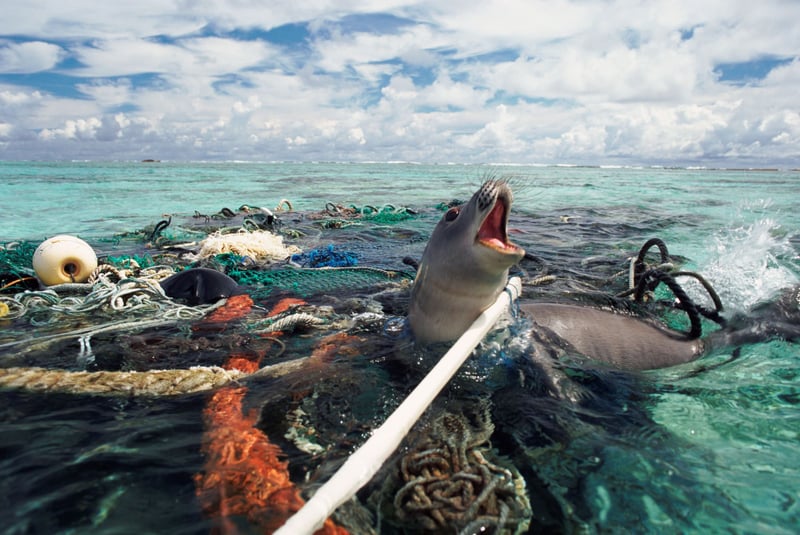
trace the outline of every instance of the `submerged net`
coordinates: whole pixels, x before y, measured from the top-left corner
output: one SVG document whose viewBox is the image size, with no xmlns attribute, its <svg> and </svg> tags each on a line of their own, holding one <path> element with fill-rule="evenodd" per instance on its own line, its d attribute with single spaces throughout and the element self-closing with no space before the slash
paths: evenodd
<svg viewBox="0 0 800 535">
<path fill-rule="evenodd" d="M 402 283 L 412 281 L 410 273 L 363 267 L 361 268 L 329 268 L 307 269 L 294 268 L 263 270 L 234 270 L 227 273 L 235 280 L 241 284 L 253 287 L 252 294 L 257 298 L 265 296 L 276 290 L 288 292 L 303 297 L 307 297 L 317 294 L 337 294 L 358 289 L 370 288 L 383 283 Z"/>
<path fill-rule="evenodd" d="M 488 532 L 526 533 L 532 514 L 523 479 L 517 470 L 506 460 L 497 459 L 489 444 L 489 439 L 494 429 L 487 410 L 479 410 L 473 423 L 462 413 L 444 412 L 421 430 L 416 442 L 409 446 L 400 461 L 399 488 L 394 495 L 394 512 L 399 522 L 406 526 L 413 526 L 426 532 L 440 532 L 448 530 L 461 534 Z"/>
<path fill-rule="evenodd" d="M 6 292 L 10 293 L 23 290 L 27 288 L 34 288 L 38 286 L 38 282 L 34 278 L 34 272 L 32 268 L 32 260 L 34 252 L 38 244 L 28 241 L 8 243 L 0 246 L 0 292 Z"/>
<path fill-rule="evenodd" d="M 383 339 L 393 314 L 406 312 L 394 303 L 406 299 L 415 273 L 404 268 L 403 257 L 420 258 L 432 224 L 452 202 L 421 213 L 397 207 L 345 207 L 329 204 L 320 212 L 281 214 L 279 218 L 251 209 L 163 220 L 142 230 L 95 241 L 101 266 L 89 284 L 45 290 L 32 283 L 31 257 L 38 244 L 26 241 L 0 247 L 0 320 L 5 328 L 0 332 L 0 388 L 91 395 L 173 396 L 226 387 L 245 389 L 251 380 L 299 372 L 283 383 L 272 383 L 257 394 L 282 427 L 268 436 L 278 444 L 294 444 L 288 459 L 303 465 L 306 488 L 331 468 L 324 465 L 327 455 L 336 462 L 366 436 L 373 421 L 361 417 L 379 406 L 387 411 L 398 401 L 393 390 L 401 380 L 391 376 L 391 366 L 374 373 L 373 384 L 363 372 L 387 357 L 364 341 L 356 351 L 353 333 L 371 333 Z M 533 517 L 522 477 L 510 462 L 497 454 L 489 440 L 494 426 L 486 412 L 480 412 L 472 420 L 448 411 L 418 429 L 396 460 L 391 477 L 378 493 L 393 509 L 384 519 L 399 531 L 409 526 L 426 531 L 515 533 L 527 530 Z M 211 467 L 199 483 L 199 490 L 213 494 L 204 508 L 224 517 L 231 503 L 244 504 L 247 498 L 234 482 L 257 494 L 263 485 L 246 482 L 245 462 L 235 454 L 253 433 L 255 416 L 243 413 L 241 429 L 210 432 L 205 451 L 231 452 L 228 479 L 219 479 L 219 466 Z M 191 267 L 211 267 L 229 275 L 254 302 L 233 311 L 230 302 L 191 308 L 165 296 L 157 281 Z M 264 366 L 254 374 L 228 366 L 230 355 L 239 352 Z M 313 430 L 314 448 L 304 452 L 296 437 L 305 429 Z M 359 524 L 355 516 L 343 519 L 355 531 L 376 525 L 374 518 Z M 218 487 L 228 501 L 216 503 Z M 349 333 L 332 341 L 330 332 Z M 275 457 L 284 459 L 276 444 Z M 250 515 L 252 500 L 243 509 Z"/>
</svg>

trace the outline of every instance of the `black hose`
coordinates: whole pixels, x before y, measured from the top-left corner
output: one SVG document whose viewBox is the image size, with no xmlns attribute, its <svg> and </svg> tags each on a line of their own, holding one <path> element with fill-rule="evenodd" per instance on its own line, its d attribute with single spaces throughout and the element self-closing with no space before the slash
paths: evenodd
<svg viewBox="0 0 800 535">
<path fill-rule="evenodd" d="M 661 258 L 661 264 L 667 264 L 670 260 L 668 250 L 664 241 L 658 238 L 651 238 L 643 245 L 634 263 L 634 281 L 640 281 L 643 273 L 647 270 L 647 266 L 644 261 L 646 255 L 653 246 L 657 246 L 660 252 Z M 655 280 L 648 289 L 648 291 L 654 291 L 656 286 L 659 284 Z"/>
<path fill-rule="evenodd" d="M 644 264 L 644 258 L 649 250 L 654 246 L 658 246 L 661 256 L 661 263 L 663 264 L 669 262 L 669 255 L 667 247 L 663 240 L 659 238 L 651 238 L 641 248 L 636 260 L 636 264 Z"/>
<path fill-rule="evenodd" d="M 412 267 L 414 270 L 418 271 L 419 267 L 419 262 L 415 259 L 409 256 L 407 256 L 402 259 L 403 263 Z"/>
<path fill-rule="evenodd" d="M 695 272 L 683 271 L 671 273 L 671 277 L 687 276 L 691 277 L 698 281 L 704 288 L 713 302 L 715 309 L 711 310 L 699 305 L 696 305 L 698 312 L 709 319 L 724 327 L 726 323 L 726 320 L 718 314 L 723 310 L 723 306 L 720 297 L 708 281 L 701 275 Z"/>
<path fill-rule="evenodd" d="M 150 237 L 151 242 L 155 240 L 159 236 L 162 231 L 168 227 L 171 223 L 172 219 L 171 214 L 167 220 L 163 220 L 159 222 L 155 225 L 154 229 Z"/>
<path fill-rule="evenodd" d="M 662 282 L 668 286 L 680 303 L 680 309 L 686 312 L 689 317 L 691 326 L 690 330 L 686 335 L 688 339 L 694 339 L 699 338 L 702 334 L 701 314 L 696 305 L 672 276 L 665 272 L 655 269 L 651 269 L 642 274 L 634 294 L 634 298 L 638 303 L 642 300 L 645 292 L 650 290 L 650 286 L 655 282 L 655 286 Z"/>
</svg>

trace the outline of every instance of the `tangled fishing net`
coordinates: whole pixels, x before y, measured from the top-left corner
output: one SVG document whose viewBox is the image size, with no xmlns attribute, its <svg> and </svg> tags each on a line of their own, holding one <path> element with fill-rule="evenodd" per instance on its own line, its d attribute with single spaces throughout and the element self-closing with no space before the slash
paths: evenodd
<svg viewBox="0 0 800 535">
<path fill-rule="evenodd" d="M 358 265 L 358 260 L 355 254 L 348 252 L 336 251 L 332 244 L 325 249 L 317 249 L 301 254 L 293 254 L 291 258 L 292 262 L 305 267 L 317 268 L 324 267 L 346 267 Z"/>
<path fill-rule="evenodd" d="M 100 313 L 106 317 L 128 316 L 129 321 L 135 322 L 135 317 L 139 317 L 144 326 L 154 322 L 198 319 L 217 307 L 213 305 L 198 307 L 187 306 L 168 298 L 158 281 L 173 273 L 171 269 L 156 268 L 150 272 L 144 272 L 138 277 L 128 276 L 109 266 L 100 266 L 90 277 L 91 283 L 55 285 L 43 290 L 21 292 L 11 296 L 1 295 L 0 300 L 8 309 L 7 319 L 15 319 L 27 316 L 32 324 L 39 327 L 58 324 L 62 315 L 73 316 L 84 316 Z M 85 330 L 75 330 L 70 333 L 61 333 L 61 337 L 92 335 L 93 330 L 103 332 L 108 325 L 99 324 Z M 30 339 L 41 342 L 44 337 L 40 335 Z M 1 348 L 10 344 L 0 344 Z"/>
<path fill-rule="evenodd" d="M 203 259 L 226 253 L 232 253 L 257 260 L 266 261 L 282 260 L 290 256 L 301 252 L 300 248 L 294 245 L 284 246 L 283 237 L 266 230 L 255 230 L 251 231 L 241 230 L 237 233 L 223 234 L 218 231 L 201 240 L 199 252 L 189 256 L 190 259 L 197 260 Z"/>
<path fill-rule="evenodd" d="M 278 528 L 305 503 L 298 489 L 291 481 L 287 461 L 283 460 L 283 451 L 255 426 L 259 418 L 257 410 L 244 411 L 243 400 L 247 391 L 246 386 L 229 386 L 220 389 L 212 395 L 204 411 L 205 430 L 202 449 L 206 457 L 204 471 L 195 475 L 196 494 L 206 514 L 219 519 L 226 527 L 231 516 L 244 516 L 267 532 L 272 532 Z M 233 296 L 234 305 L 213 312 L 206 321 L 223 321 L 243 317 L 254 303 L 246 296 Z M 250 355 L 233 353 L 223 367 L 232 372 L 250 374 L 259 370 L 263 354 Z M 280 301 L 269 313 L 267 317 L 276 317 L 289 311 L 303 301 L 289 298 Z M 318 532 L 331 535 L 346 535 L 347 531 L 328 519 Z"/>
<path fill-rule="evenodd" d="M 329 268 L 297 269 L 293 268 L 262 270 L 246 270 L 236 269 L 229 272 L 229 276 L 241 284 L 253 287 L 252 294 L 256 299 L 274 290 L 284 290 L 301 297 L 306 297 L 317 294 L 326 294 L 339 293 L 389 284 L 402 285 L 409 285 L 413 276 L 404 272 L 365 267 L 349 267 L 345 268 Z"/>
<path fill-rule="evenodd" d="M 272 531 L 303 505 L 301 477 L 292 480 L 282 442 L 303 453 L 306 468 L 326 455 L 343 453 L 342 436 L 362 436 L 372 423 L 362 418 L 342 419 L 353 412 L 355 392 L 376 390 L 354 366 L 334 373 L 332 363 L 346 362 L 370 353 L 352 336 L 355 329 L 365 307 L 344 311 L 328 306 L 338 298 L 371 298 L 388 288 L 406 295 L 414 273 L 392 270 L 404 255 L 422 253 L 424 233 L 412 224 L 389 226 L 416 218 L 416 212 L 390 205 L 349 207 L 328 203 L 322 213 L 294 215 L 281 225 L 267 212 L 244 209 L 207 216 L 199 214 L 181 226 L 171 217 L 146 230 L 116 238 L 114 256 L 105 255 L 88 284 L 42 288 L 23 284 L 33 278 L 29 262 L 36 245 L 24 242 L 0 246 L 0 319 L 7 328 L 0 332 L 0 348 L 7 358 L 0 372 L 0 388 L 96 395 L 170 396 L 212 390 L 204 399 L 203 470 L 195 476 L 196 494 L 202 511 L 220 522 L 220 531 L 234 531 L 236 518 L 244 518 L 264 531 Z M 490 447 L 493 426 L 485 407 L 469 413 L 444 412 L 416 430 L 383 487 L 385 515 L 364 524 L 417 532 L 526 533 L 533 517 L 522 476 Z M 246 293 L 212 305 L 189 307 L 166 296 L 158 281 L 197 263 L 217 267 L 240 284 Z M 288 424 L 280 436 L 257 426 L 259 415 L 245 404 L 248 385 L 258 377 L 274 378 L 294 370 L 291 410 L 278 416 Z M 135 354 L 139 364 L 147 357 L 164 369 L 98 369 L 92 345 L 96 353 Z M 631 267 L 631 292 L 652 291 L 657 272 Z M 71 369 L 48 369 L 55 342 L 66 341 L 58 350 L 67 357 L 57 364 Z M 296 358 L 261 366 L 261 357 L 277 358 L 285 351 Z M 311 329 L 344 331 L 324 339 L 307 335 Z M 383 325 L 386 301 L 369 311 Z M 296 299 L 311 296 L 324 297 L 317 309 Z M 323 529 L 328 533 L 344 532 L 329 519 Z M 188 366 L 186 355 L 198 360 L 208 366 Z M 213 359 L 219 353 L 229 356 L 222 367 Z M 149 338 L 140 331 L 155 329 Z M 458 202 L 439 205 L 441 211 Z"/>
<path fill-rule="evenodd" d="M 481 533 L 491 529 L 493 533 L 523 533 L 527 531 L 532 515 L 522 476 L 514 469 L 505 468 L 493 460 L 488 442 L 494 428 L 485 409 L 476 413 L 476 424 L 472 425 L 463 414 L 446 412 L 438 416 L 426 429 L 416 443 L 411 446 L 400 462 L 401 487 L 396 493 L 393 502 L 397 518 L 405 524 L 411 524 L 427 532 L 454 531 L 461 534 Z"/>
<path fill-rule="evenodd" d="M 242 404 L 247 389 L 243 387 L 226 387 L 213 394 L 204 411 L 204 419 L 206 426 L 202 449 L 206 457 L 204 471 L 195 476 L 196 494 L 206 514 L 228 523 L 228 517 L 244 516 L 252 523 L 271 533 L 282 525 L 288 517 L 301 508 L 304 503 L 298 489 L 290 479 L 287 462 L 281 459 L 283 451 L 262 432 L 254 426 L 258 417 L 256 412 L 244 412 Z M 328 519 L 319 533 L 334 535 L 346 535 L 348 532 Z"/>
</svg>

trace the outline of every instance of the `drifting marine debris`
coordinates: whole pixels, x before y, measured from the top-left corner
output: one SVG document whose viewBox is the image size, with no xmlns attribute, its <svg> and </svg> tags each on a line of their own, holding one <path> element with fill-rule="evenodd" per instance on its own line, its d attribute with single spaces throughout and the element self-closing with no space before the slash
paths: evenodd
<svg viewBox="0 0 800 535">
<path fill-rule="evenodd" d="M 488 440 L 494 429 L 485 407 L 476 413 L 473 424 L 461 413 L 445 412 L 432 421 L 400 460 L 400 487 L 393 497 L 396 519 L 406 525 L 412 524 L 428 533 L 456 529 L 458 533 L 524 533 L 528 529 L 532 514 L 523 479 L 513 466 L 498 459 L 490 448 Z"/>
</svg>

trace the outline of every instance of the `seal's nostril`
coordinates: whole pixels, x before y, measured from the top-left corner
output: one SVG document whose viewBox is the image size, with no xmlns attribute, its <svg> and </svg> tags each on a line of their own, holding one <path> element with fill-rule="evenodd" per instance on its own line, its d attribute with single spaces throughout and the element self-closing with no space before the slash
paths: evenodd
<svg viewBox="0 0 800 535">
<path fill-rule="evenodd" d="M 497 183 L 493 181 L 489 181 L 484 183 L 478 193 L 478 205 L 480 210 L 486 210 L 493 202 L 497 195 Z"/>
</svg>

